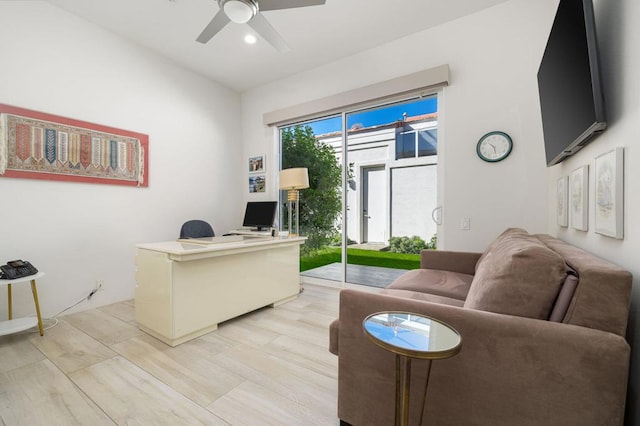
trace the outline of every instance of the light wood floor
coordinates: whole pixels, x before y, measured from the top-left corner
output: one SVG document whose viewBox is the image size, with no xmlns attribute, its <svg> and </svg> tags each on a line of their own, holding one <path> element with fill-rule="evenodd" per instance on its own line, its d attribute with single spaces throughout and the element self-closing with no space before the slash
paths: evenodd
<svg viewBox="0 0 640 426">
<path fill-rule="evenodd" d="M 337 425 L 337 357 L 328 352 L 328 326 L 338 315 L 338 289 L 307 284 L 299 298 L 276 308 L 265 308 L 221 324 L 218 330 L 173 348 L 143 333 L 136 327 L 133 300 L 61 317 L 58 325 L 46 331 L 44 336 L 30 332 L 0 337 L 0 424 L 13 425 L 247 425 Z"/>
</svg>

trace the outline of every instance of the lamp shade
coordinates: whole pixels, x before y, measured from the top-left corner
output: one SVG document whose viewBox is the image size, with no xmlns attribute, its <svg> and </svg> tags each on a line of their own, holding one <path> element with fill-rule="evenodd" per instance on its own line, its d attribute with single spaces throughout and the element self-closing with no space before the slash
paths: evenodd
<svg viewBox="0 0 640 426">
<path fill-rule="evenodd" d="M 309 187 L 308 168 L 288 168 L 280 171 L 279 176 L 280 185 L 280 189 L 284 190 L 297 189 L 303 189 Z"/>
</svg>

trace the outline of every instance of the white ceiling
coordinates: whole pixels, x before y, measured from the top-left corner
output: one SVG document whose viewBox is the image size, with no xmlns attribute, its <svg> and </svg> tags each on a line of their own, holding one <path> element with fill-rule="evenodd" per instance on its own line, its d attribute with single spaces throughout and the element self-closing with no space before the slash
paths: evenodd
<svg viewBox="0 0 640 426">
<path fill-rule="evenodd" d="M 247 45 L 243 40 L 245 34 L 252 31 L 248 25 L 230 23 L 205 45 L 194 41 L 219 9 L 216 0 L 49 0 L 50 3 L 163 55 L 187 68 L 240 92 L 295 74 L 475 12 L 509 0 L 326 0 L 326 5 L 264 12 L 263 14 L 291 47 L 291 51 L 281 54 L 261 39 L 254 45 Z"/>
</svg>

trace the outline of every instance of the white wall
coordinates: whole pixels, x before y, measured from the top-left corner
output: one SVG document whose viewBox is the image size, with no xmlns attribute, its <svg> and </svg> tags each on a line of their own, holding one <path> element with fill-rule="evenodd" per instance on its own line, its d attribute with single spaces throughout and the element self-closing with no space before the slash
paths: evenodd
<svg viewBox="0 0 640 426">
<path fill-rule="evenodd" d="M 640 248 L 640 228 L 636 225 L 640 206 L 639 188 L 640 178 L 640 157 L 638 136 L 640 132 L 640 52 L 637 47 L 640 36 L 640 27 L 636 24 L 640 18 L 640 4 L 635 0 L 622 0 L 614 2 L 595 0 L 596 24 L 607 113 L 608 129 L 573 157 L 549 169 L 548 196 L 549 203 L 548 217 L 550 233 L 611 261 L 631 271 L 634 276 L 631 313 L 627 336 L 632 348 L 640 343 L 640 318 L 637 313 L 637 308 L 640 303 L 640 264 L 637 259 Z M 624 198 L 624 240 L 617 240 L 595 233 L 594 210 L 595 181 L 594 176 L 594 158 L 616 147 L 625 147 Z M 556 222 L 555 199 L 555 186 L 558 178 L 567 175 L 582 165 L 589 165 L 589 230 L 585 232 L 559 227 Z M 627 424 L 638 424 L 640 417 L 639 409 L 640 355 L 637 346 L 632 355 Z"/>
<path fill-rule="evenodd" d="M 219 233 L 238 226 L 242 203 L 242 147 L 238 144 L 240 124 L 240 98 L 238 94 L 175 65 L 98 27 L 43 2 L 0 2 L 0 39 L 3 45 L 0 72 L 0 102 L 34 110 L 143 133 L 149 134 L 149 188 L 22 179 L 0 178 L 0 262 L 23 257 L 47 274 L 38 285 L 43 316 L 51 316 L 87 295 L 97 280 L 104 280 L 104 288 L 78 310 L 132 298 L 134 293 L 134 257 L 136 243 L 175 239 L 183 222 L 193 217 L 208 220 Z M 14 289 L 15 316 L 34 312 L 27 286 Z M 0 317 L 6 316 L 6 304 L 0 304 Z"/>
<path fill-rule="evenodd" d="M 480 250 L 506 226 L 521 226 L 532 232 L 548 232 L 628 268 L 637 278 L 640 274 L 635 254 L 640 251 L 640 231 L 633 225 L 640 201 L 635 194 L 640 177 L 637 162 L 640 54 L 634 42 L 640 38 L 640 2 L 595 0 L 610 128 L 573 158 L 553 168 L 545 169 L 535 76 L 557 0 L 513 1 L 242 94 L 242 111 L 238 95 L 44 2 L 0 2 L 0 37 L 3 45 L 0 72 L 0 102 L 67 117 L 150 134 L 150 187 L 142 188 L 20 179 L 0 178 L 0 262 L 16 258 L 28 259 L 47 274 L 38 287 L 44 316 L 55 314 L 88 293 L 99 279 L 105 281 L 105 289 L 78 310 L 131 298 L 134 290 L 134 249 L 135 243 L 173 239 L 183 221 L 196 216 L 210 221 L 220 233 L 238 226 L 245 199 L 277 199 L 275 180 L 278 165 L 273 130 L 261 125 L 263 113 L 447 63 L 451 65 L 451 85 L 443 91 L 440 116 L 441 163 L 445 172 L 438 180 L 444 189 L 444 223 L 440 242 L 443 249 Z M 618 241 L 593 233 L 593 206 L 591 201 L 587 233 L 555 226 L 555 179 L 586 163 L 592 165 L 595 156 L 615 146 L 625 146 L 625 240 Z M 515 145 L 512 156 L 497 165 L 484 163 L 475 155 L 475 144 L 483 133 L 500 129 L 512 135 Z M 267 193 L 247 195 L 247 156 L 267 154 Z M 633 359 L 629 405 L 631 425 L 637 417 L 638 355 Z M 632 344 L 640 340 L 637 307 L 640 295 L 635 279 L 629 338 Z M 33 312 L 28 289 L 15 288 L 15 315 Z M 471 217 L 471 231 L 459 230 L 461 217 Z M 1 304 L 0 316 L 6 315 L 6 305 Z M 593 200 L 593 179 L 589 199 Z"/>
<path fill-rule="evenodd" d="M 444 211 L 439 243 L 441 248 L 468 250 L 482 250 L 491 239 L 508 226 L 521 226 L 533 232 L 547 231 L 547 171 L 545 165 L 537 90 L 536 72 L 550 26 L 551 0 L 540 1 L 514 0 L 495 7 L 378 47 L 307 72 L 243 93 L 242 100 L 245 155 L 264 151 L 273 152 L 273 131 L 262 125 L 262 113 L 294 105 L 448 63 L 451 69 L 451 85 L 444 89 L 440 105 L 439 146 L 442 150 L 439 160 L 445 173 L 438 178 Z M 481 161 L 476 154 L 476 143 L 483 133 L 500 129 L 511 135 L 515 145 L 511 156 L 501 163 L 491 164 Z M 471 231 L 459 230 L 462 217 L 471 218 Z M 270 172 L 275 172 L 277 164 L 274 153 L 270 159 Z M 277 196 L 275 187 L 268 186 L 272 196 Z"/>
</svg>

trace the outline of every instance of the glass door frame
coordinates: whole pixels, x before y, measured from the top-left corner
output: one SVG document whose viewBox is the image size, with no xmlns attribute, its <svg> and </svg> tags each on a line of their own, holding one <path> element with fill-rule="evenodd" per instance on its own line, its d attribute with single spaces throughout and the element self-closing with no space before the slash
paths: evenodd
<svg viewBox="0 0 640 426">
<path fill-rule="evenodd" d="M 347 284 L 354 284 L 347 281 L 348 255 L 347 251 L 348 245 L 348 222 L 347 218 L 348 208 L 347 202 L 348 192 L 348 186 L 349 156 L 348 152 L 349 132 L 347 125 L 347 119 L 349 115 L 382 108 L 396 104 L 408 103 L 432 97 L 436 97 L 438 105 L 438 129 L 442 128 L 441 123 L 443 114 L 441 108 L 442 88 L 434 88 L 434 91 L 409 93 L 402 97 L 394 97 L 390 99 L 377 100 L 360 104 L 355 108 L 344 108 L 341 113 L 320 114 L 315 118 L 308 118 L 304 120 L 279 126 L 277 130 L 279 170 L 282 170 L 282 139 L 281 128 L 297 125 L 303 125 L 311 122 L 340 116 L 342 125 L 341 136 L 342 142 L 341 171 L 342 214 L 341 245 L 341 260 L 342 268 L 341 281 L 337 282 L 341 288 L 345 288 Z M 441 171 L 438 169 L 437 198 L 437 203 L 440 207 L 442 198 Z M 441 224 L 438 224 L 438 238 L 441 232 Z M 439 136 L 438 149 L 442 146 L 440 142 L 442 136 Z M 280 191 L 279 200 L 282 201 L 282 191 Z M 441 154 L 439 150 L 438 155 L 440 164 Z"/>
<path fill-rule="evenodd" d="M 346 285 L 347 271 L 348 264 L 347 259 L 348 234 L 347 229 L 348 224 L 347 215 L 348 207 L 347 203 L 348 193 L 348 137 L 347 116 L 350 112 L 343 111 L 341 114 L 342 128 L 343 126 L 342 137 L 342 186 L 341 190 L 342 194 L 342 234 L 341 257 L 342 273 L 340 285 L 343 289 Z"/>
</svg>

